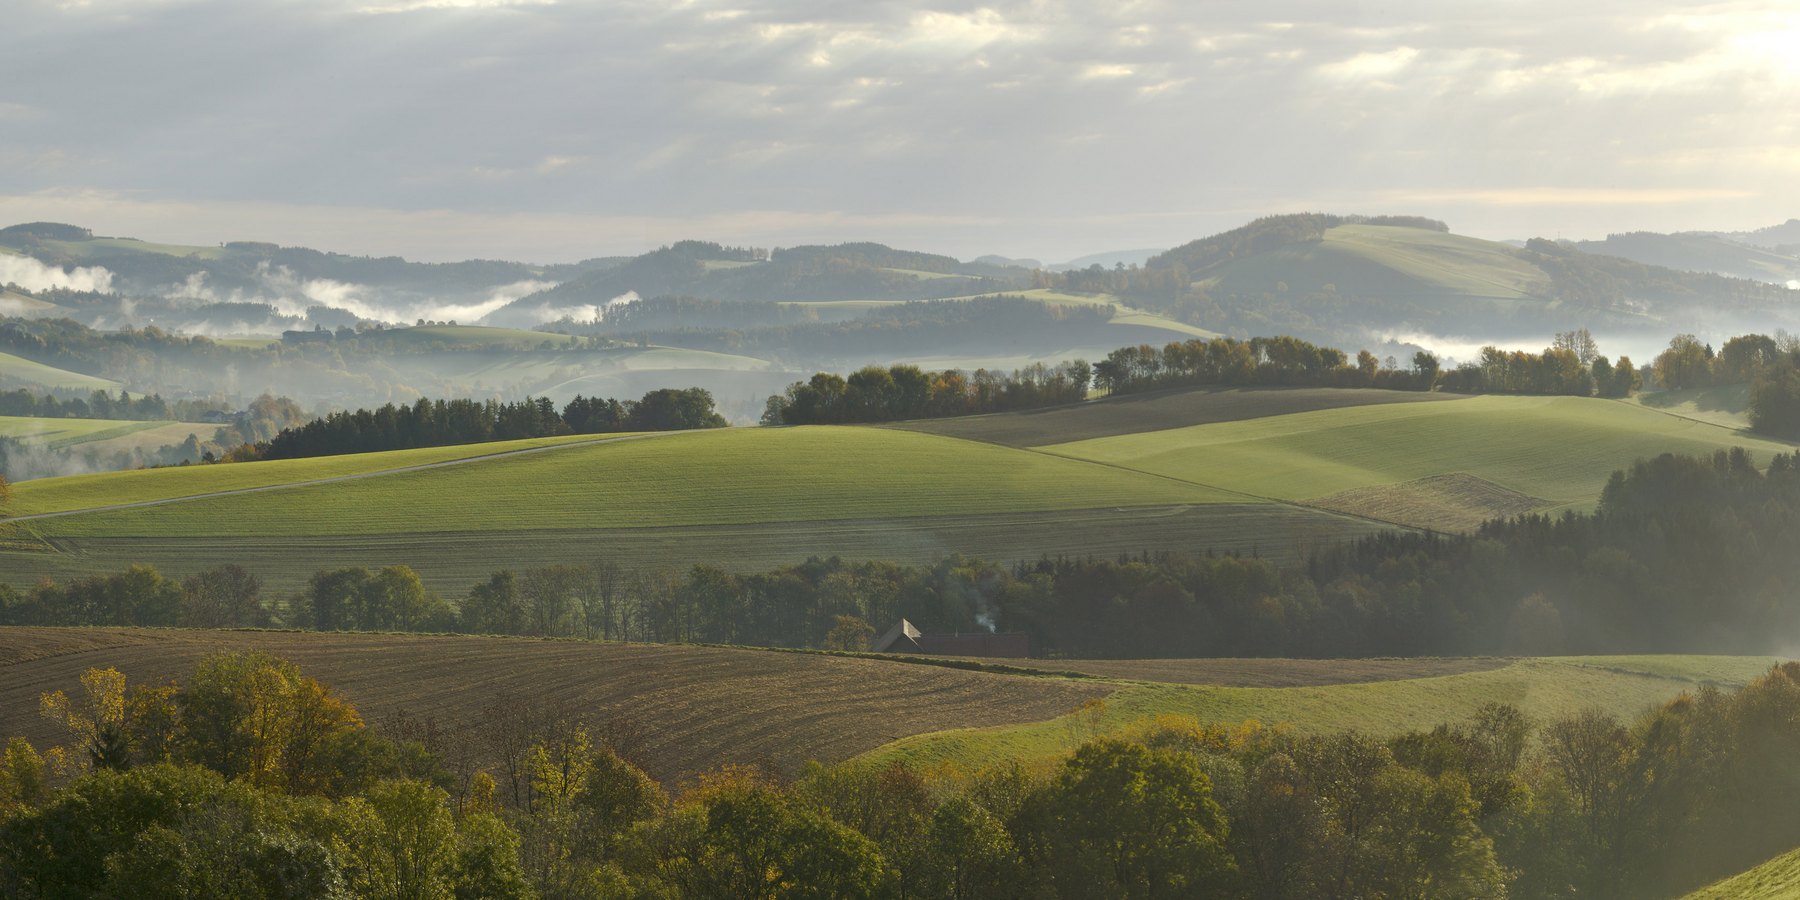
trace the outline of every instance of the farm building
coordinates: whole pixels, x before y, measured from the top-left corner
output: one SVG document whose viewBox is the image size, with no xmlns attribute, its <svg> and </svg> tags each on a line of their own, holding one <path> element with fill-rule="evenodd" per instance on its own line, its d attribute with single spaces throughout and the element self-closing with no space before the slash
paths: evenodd
<svg viewBox="0 0 1800 900">
<path fill-rule="evenodd" d="M 931 635 L 925 634 L 905 619 L 901 619 L 885 633 L 872 643 L 872 652 L 915 653 L 956 656 L 1022 658 L 1030 656 L 1030 636 L 1020 632 L 1000 633 L 988 631 Z"/>
</svg>

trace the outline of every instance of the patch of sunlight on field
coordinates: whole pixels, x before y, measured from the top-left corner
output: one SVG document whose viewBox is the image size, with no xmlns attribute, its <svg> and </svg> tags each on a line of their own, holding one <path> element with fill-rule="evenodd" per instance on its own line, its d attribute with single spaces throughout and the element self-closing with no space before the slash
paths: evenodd
<svg viewBox="0 0 1800 900">
<path fill-rule="evenodd" d="M 1096 735 L 1114 732 L 1153 716 L 1167 714 L 1190 715 L 1205 723 L 1238 724 L 1248 720 L 1285 725 L 1303 733 L 1326 733 L 1354 729 L 1382 737 L 1468 718 L 1485 702 L 1513 703 L 1539 722 L 1595 705 L 1627 719 L 1702 684 L 1741 685 L 1763 673 L 1780 660 L 1773 657 L 1647 656 L 1639 657 L 1529 658 L 1498 669 L 1435 677 L 1312 687 L 1244 688 L 1115 681 L 1121 687 L 1106 700 L 1105 714 L 1094 728 L 1076 714 L 1025 725 L 941 732 L 906 738 L 865 754 L 861 759 L 879 762 L 900 759 L 925 765 L 950 765 L 972 770 L 1010 759 L 1031 766 L 1042 766 Z"/>
</svg>

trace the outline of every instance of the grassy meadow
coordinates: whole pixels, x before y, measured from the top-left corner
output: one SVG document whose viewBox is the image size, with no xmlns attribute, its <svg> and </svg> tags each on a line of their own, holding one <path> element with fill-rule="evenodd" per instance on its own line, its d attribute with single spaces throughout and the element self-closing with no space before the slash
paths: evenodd
<svg viewBox="0 0 1800 900">
<path fill-rule="evenodd" d="M 929 766 L 948 765 L 972 771 L 1005 759 L 1043 766 L 1099 734 L 1112 733 L 1159 715 L 1191 716 L 1201 722 L 1233 725 L 1252 720 L 1268 725 L 1283 724 L 1305 733 L 1326 733 L 1353 729 L 1381 737 L 1466 719 L 1485 702 L 1510 702 L 1538 721 L 1597 706 L 1626 719 L 1700 685 L 1740 686 L 1780 661 L 1770 657 L 1648 656 L 1616 657 L 1523 658 L 1493 669 L 1432 677 L 1293 687 L 1240 687 L 1114 680 L 1119 689 L 1106 698 L 1102 716 L 1077 714 L 1021 725 L 940 732 L 904 738 L 863 756 L 875 763 L 898 759 Z M 1038 661 L 1047 668 L 1055 668 L 1055 661 Z"/>
<path fill-rule="evenodd" d="M 0 352 L 0 381 L 36 385 L 48 388 L 87 391 L 100 390 L 117 391 L 121 386 L 118 382 L 66 370 Z"/>
<path fill-rule="evenodd" d="M 1636 459 L 1665 453 L 1703 454 L 1743 445 L 1762 460 L 1789 447 L 1722 427 L 1666 415 L 1622 402 L 1586 398 L 1481 396 L 1450 402 L 1354 406 L 1100 438 L 1041 447 L 1044 451 L 1291 502 L 1461 472 L 1537 501 L 1540 508 L 1592 505 L 1611 473 Z"/>
<path fill-rule="evenodd" d="M 1688 894 L 1683 900 L 1792 900 L 1800 895 L 1800 848 L 1751 869 Z"/>
<path fill-rule="evenodd" d="M 9 515 L 24 516 L 190 497 L 212 493 L 272 487 L 330 478 L 360 475 L 414 466 L 507 453 L 523 449 L 594 440 L 600 436 L 580 435 L 359 454 L 232 464 L 133 470 L 35 480 L 16 485 Z"/>
<path fill-rule="evenodd" d="M 498 457 L 462 466 L 396 473 L 377 478 L 34 521 L 32 529 L 47 536 L 79 536 L 388 534 L 427 531 L 503 531 L 583 527 L 693 526 L 810 520 L 854 519 L 1242 501 L 1230 493 L 1109 466 L 930 435 L 867 428 L 809 427 L 776 430 L 740 429 L 669 434 L 641 440 L 599 443 L 547 453 Z M 24 513 L 157 498 L 370 471 L 455 457 L 452 448 L 299 461 L 199 469 L 183 480 L 155 470 L 22 485 L 17 512 Z M 460 448 L 468 456 L 502 451 L 494 444 Z"/>
</svg>

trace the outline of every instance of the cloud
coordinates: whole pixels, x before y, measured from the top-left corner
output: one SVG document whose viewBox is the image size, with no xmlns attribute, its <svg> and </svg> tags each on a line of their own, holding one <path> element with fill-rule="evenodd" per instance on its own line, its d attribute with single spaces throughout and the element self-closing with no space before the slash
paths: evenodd
<svg viewBox="0 0 1800 900">
<path fill-rule="evenodd" d="M 35 292 L 61 288 L 76 291 L 105 293 L 112 291 L 113 273 L 101 266 L 61 268 L 47 265 L 31 257 L 0 254 L 0 285 L 9 283 L 16 284 L 28 291 Z"/>
<path fill-rule="evenodd" d="M 27 2 L 0 32 L 0 120 L 12 125 L 0 145 L 0 197 L 67 196 L 89 190 L 188 214 L 130 229 L 143 237 L 219 228 L 246 210 L 302 210 L 301 222 L 268 227 L 322 235 L 307 243 L 355 252 L 543 258 L 544 234 L 557 255 L 631 252 L 675 236 L 730 237 L 767 245 L 795 237 L 923 239 L 951 252 L 1065 258 L 1103 246 L 1166 246 L 1248 215 L 1319 205 L 1348 193 L 1406 198 L 1479 234 L 1571 228 L 1594 233 L 1644 227 L 1747 227 L 1788 218 L 1800 189 L 1800 12 L 1780 0 L 1719 3 L 1524 0 L 1502 6 L 1402 0 L 1377 5 L 1298 0 L 1094 4 L 1063 0 L 900 0 L 882 4 L 681 2 L 518 3 L 495 0 L 337 0 L 308 4 L 228 0 L 99 4 L 75 12 Z M 1070 222 L 1136 223 L 1075 231 Z M 826 234 L 798 222 L 865 230 Z M 894 222 L 948 222 L 939 232 Z M 599 222 L 579 236 L 556 229 Z"/>
</svg>

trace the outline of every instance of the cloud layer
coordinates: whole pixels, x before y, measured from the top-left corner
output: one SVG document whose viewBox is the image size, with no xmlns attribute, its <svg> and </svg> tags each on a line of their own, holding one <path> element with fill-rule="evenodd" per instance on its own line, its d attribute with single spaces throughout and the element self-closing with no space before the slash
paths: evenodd
<svg viewBox="0 0 1800 900">
<path fill-rule="evenodd" d="M 79 4 L 26 1 L 0 33 L 0 212 L 70 213 L 98 229 L 195 240 L 262 238 L 428 258 L 478 255 L 550 260 L 623 252 L 686 235 L 762 244 L 871 237 L 960 254 L 995 252 L 1055 259 L 1114 246 L 1165 245 L 1263 213 L 1304 208 L 1429 214 L 1490 236 L 1585 235 L 1626 228 L 1751 227 L 1800 214 L 1784 205 L 1800 194 L 1800 15 L 1782 2 L 1425 3 L 1207 2 L 924 4 L 903 3 L 523 2 L 500 0 L 373 0 L 311 3 L 103 0 Z"/>
</svg>

